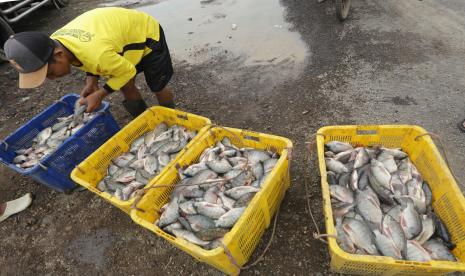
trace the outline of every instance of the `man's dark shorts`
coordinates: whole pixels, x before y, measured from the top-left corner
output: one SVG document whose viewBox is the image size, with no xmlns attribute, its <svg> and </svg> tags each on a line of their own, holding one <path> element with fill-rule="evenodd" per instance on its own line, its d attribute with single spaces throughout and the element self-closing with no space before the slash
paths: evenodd
<svg viewBox="0 0 465 276">
<path fill-rule="evenodd" d="M 137 73 L 141 73 L 143 70 L 146 80 L 146 81 L 152 92 L 158 92 L 162 90 L 167 84 L 171 78 L 173 74 L 173 69 L 170 55 L 168 47 L 166 42 L 164 33 L 162 28 L 160 25 L 160 37 L 159 41 L 151 41 L 147 46 L 152 49 L 152 52 L 146 56 L 136 65 Z"/>
</svg>

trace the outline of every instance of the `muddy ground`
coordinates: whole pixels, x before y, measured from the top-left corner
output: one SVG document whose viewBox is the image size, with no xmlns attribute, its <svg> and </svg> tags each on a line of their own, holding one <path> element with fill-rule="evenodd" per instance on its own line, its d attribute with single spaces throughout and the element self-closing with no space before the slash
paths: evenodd
<svg viewBox="0 0 465 276">
<path fill-rule="evenodd" d="M 174 89 L 179 109 L 205 116 L 218 124 L 280 135 L 290 138 L 295 146 L 291 170 L 292 183 L 281 206 L 275 238 L 263 261 L 242 274 L 287 275 L 330 274 L 328 250 L 324 244 L 312 238 L 314 229 L 307 210 L 304 183 L 305 167 L 309 170 L 310 202 L 320 229 L 324 229 L 319 178 L 315 156 L 311 155 L 307 167 L 305 142 L 311 141 L 316 131 L 323 125 L 385 123 L 418 124 L 444 137 L 445 142 L 454 150 L 450 158 L 460 181 L 465 179 L 462 135 L 454 125 L 465 115 L 463 98 L 465 38 L 464 4 L 460 1 L 354 1 L 350 19 L 342 25 L 335 17 L 332 0 L 319 5 L 315 0 L 280 1 L 290 32 L 298 34 L 306 49 L 305 59 L 296 61 L 299 66 L 290 69 L 281 63 L 248 64 L 244 57 L 218 47 L 187 47 L 190 57 L 198 57 L 195 62 L 179 54 L 175 61 L 175 74 L 169 85 Z M 64 195 L 38 184 L 2 166 L 0 170 L 0 201 L 9 200 L 28 192 L 34 193 L 34 201 L 30 208 L 0 224 L 0 275 L 112 274 L 131 275 L 183 275 L 187 274 L 216 275 L 218 271 L 195 260 L 132 222 L 130 218 L 92 193 L 87 191 Z M 0 136 L 4 137 L 61 96 L 70 92 L 79 92 L 84 75 L 76 70 L 72 75 L 30 91 L 17 89 L 17 75 L 9 66 L 0 65 Z M 61 10 L 44 9 L 17 26 L 16 30 L 40 30 L 49 33 L 84 11 L 97 7 L 102 1 L 71 1 L 69 6 Z M 121 106 L 122 97 L 116 93 L 111 96 L 112 112 L 122 126 L 131 120 Z M 264 248 L 272 233 L 268 229 L 251 259 L 257 258 Z M 153 105 L 157 102 L 139 77 L 138 82 L 148 102 Z M 205 4 L 221 5 L 221 1 L 201 1 Z M 254 28 L 253 23 L 242 25 L 238 28 Z M 167 31 L 168 44 L 171 37 Z"/>
</svg>

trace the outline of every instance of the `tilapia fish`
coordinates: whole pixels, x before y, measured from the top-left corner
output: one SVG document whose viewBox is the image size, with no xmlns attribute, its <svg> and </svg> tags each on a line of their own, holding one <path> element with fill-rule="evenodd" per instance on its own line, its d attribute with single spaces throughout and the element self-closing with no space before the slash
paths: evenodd
<svg viewBox="0 0 465 276">
<path fill-rule="evenodd" d="M 161 123 L 154 129 L 135 139 L 129 147 L 129 152 L 126 152 L 113 159 L 104 178 L 97 184 L 97 188 L 101 191 L 114 195 L 121 200 L 126 201 L 134 197 L 137 190 L 144 188 L 149 182 L 153 178 L 161 172 L 176 156 L 195 135 L 195 132 L 188 130 L 181 126 L 175 125 L 168 127 L 165 123 Z"/>
<path fill-rule="evenodd" d="M 279 156 L 275 153 L 267 151 L 248 148 L 237 148 L 227 137 L 223 140 L 204 150 L 197 163 L 193 164 L 186 168 L 179 169 L 180 180 L 172 192 L 170 202 L 160 210 L 161 217 L 154 223 L 166 232 L 209 250 L 213 249 L 221 245 L 222 238 L 233 228 L 257 193 L 265 186 L 267 177 L 279 161 Z M 346 199 L 345 191 L 338 192 L 341 198 Z"/>
<path fill-rule="evenodd" d="M 20 149 L 15 152 L 17 155 L 12 161 L 16 166 L 24 169 L 28 169 L 38 164 L 40 160 L 56 151 L 56 149 L 62 145 L 67 139 L 78 131 L 88 122 L 94 118 L 97 115 L 93 113 L 85 113 L 86 107 L 85 105 L 80 105 L 78 100 L 77 100 L 74 107 L 74 114 L 56 119 L 54 124 L 40 131 L 32 141 L 32 143 L 29 147 Z"/>
<path fill-rule="evenodd" d="M 329 187 L 338 243 L 343 250 L 352 254 L 379 255 L 399 259 L 423 262 L 434 260 L 457 261 L 451 250 L 455 247 L 446 227 L 434 212 L 432 206 L 433 196 L 430 188 L 409 158 L 408 154 L 399 149 L 392 149 L 380 147 L 356 147 L 344 142 L 332 141 L 325 145 L 325 157 L 327 173 L 326 177 Z"/>
</svg>

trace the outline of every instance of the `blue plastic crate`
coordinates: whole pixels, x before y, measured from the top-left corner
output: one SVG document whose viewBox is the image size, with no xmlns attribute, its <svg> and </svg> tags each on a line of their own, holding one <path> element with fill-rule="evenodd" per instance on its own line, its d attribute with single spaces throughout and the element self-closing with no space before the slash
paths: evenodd
<svg viewBox="0 0 465 276">
<path fill-rule="evenodd" d="M 71 180 L 70 175 L 73 169 L 106 141 L 118 132 L 120 128 L 110 112 L 108 102 L 103 102 L 97 111 L 98 115 L 91 120 L 83 127 L 70 137 L 53 153 L 42 159 L 38 165 L 27 169 L 23 169 L 16 166 L 12 161 L 16 155 L 15 151 L 32 145 L 32 141 L 40 131 L 52 125 L 57 122 L 57 118 L 73 114 L 75 101 L 79 99 L 79 95 L 75 94 L 68 94 L 29 121 L 0 143 L 0 161 L 5 165 L 23 175 L 28 176 L 40 183 L 62 192 L 69 191 L 77 185 Z"/>
</svg>

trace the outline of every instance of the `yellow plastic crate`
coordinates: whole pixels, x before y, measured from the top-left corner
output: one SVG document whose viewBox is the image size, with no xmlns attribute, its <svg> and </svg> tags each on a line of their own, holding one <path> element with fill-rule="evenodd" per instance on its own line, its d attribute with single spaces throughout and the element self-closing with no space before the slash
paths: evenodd
<svg viewBox="0 0 465 276">
<path fill-rule="evenodd" d="M 169 163 L 161 173 L 150 180 L 146 187 L 150 186 L 157 181 L 167 168 L 173 165 L 176 161 L 202 134 L 205 126 L 211 124 L 209 119 L 196 115 L 177 110 L 156 106 L 148 109 L 122 129 L 86 159 L 82 162 L 72 171 L 71 178 L 77 183 L 100 196 L 128 214 L 130 214 L 130 209 L 135 199 L 123 201 L 108 193 L 102 192 L 96 188 L 97 184 L 102 180 L 107 173 L 107 169 L 112 159 L 128 151 L 133 141 L 145 133 L 156 128 L 159 124 L 163 122 L 170 126 L 177 124 L 190 130 L 194 130 L 199 132 L 186 146 L 184 149 L 179 152 L 176 158 Z"/>
<path fill-rule="evenodd" d="M 198 139 L 195 145 L 190 148 L 177 162 L 176 166 L 170 167 L 157 183 L 167 185 L 174 185 L 179 182 L 177 168 L 186 167 L 197 162 L 202 152 L 207 148 L 226 137 L 230 138 L 233 144 L 240 147 L 250 147 L 260 149 L 268 149 L 280 153 L 280 158 L 275 167 L 266 180 L 262 189 L 257 193 L 231 231 L 225 235 L 223 243 L 239 266 L 244 265 L 249 259 L 281 202 L 290 183 L 289 172 L 289 158 L 292 147 L 291 141 L 285 138 L 266 134 L 261 134 L 249 131 L 230 128 L 223 128 L 215 127 L 205 132 L 202 138 Z M 173 187 L 163 187 L 149 190 L 138 204 L 137 209 L 131 210 L 131 217 L 138 224 L 148 229 L 200 261 L 205 262 L 228 274 L 236 275 L 241 271 L 228 257 L 222 247 L 211 250 L 207 250 L 164 232 L 153 223 L 160 217 L 158 212 L 162 206 L 168 202 Z"/>
<path fill-rule="evenodd" d="M 331 257 L 331 269 L 337 273 L 372 275 L 441 275 L 457 271 L 465 271 L 465 201 L 462 193 L 433 142 L 424 129 L 418 126 L 402 125 L 382 125 L 378 126 L 330 126 L 321 128 L 317 135 L 317 141 L 323 200 L 323 203 L 327 234 L 336 236 L 336 230 L 334 225 L 324 155 L 324 144 L 333 141 L 347 142 L 355 146 L 364 146 L 381 145 L 392 148 L 401 148 L 406 152 L 423 177 L 430 185 L 433 196 L 433 207 L 436 213 L 444 222 L 451 234 L 453 242 L 457 245 L 452 253 L 460 260 L 457 262 L 441 261 L 419 262 L 399 260 L 382 256 L 378 257 L 363 255 L 358 255 L 347 253 L 340 248 L 334 238 L 329 237 L 329 249 Z"/>
</svg>

